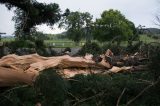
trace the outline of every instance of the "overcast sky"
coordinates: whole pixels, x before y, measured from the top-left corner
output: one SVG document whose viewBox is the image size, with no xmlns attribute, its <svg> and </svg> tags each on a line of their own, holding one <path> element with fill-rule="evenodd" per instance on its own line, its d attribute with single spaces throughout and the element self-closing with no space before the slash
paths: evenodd
<svg viewBox="0 0 160 106">
<path fill-rule="evenodd" d="M 157 27 L 154 23 L 156 14 L 158 14 L 158 10 L 160 6 L 160 2 L 157 1 L 159 0 L 36 0 L 39 2 L 51 3 L 52 2 L 58 3 L 62 11 L 63 11 L 67 8 L 68 8 L 72 11 L 88 12 L 92 14 L 94 18 L 94 19 L 99 18 L 100 18 L 101 13 L 105 10 L 114 9 L 118 9 L 122 14 L 126 16 L 126 18 L 132 21 L 137 27 L 139 24 L 144 25 L 147 27 Z M 14 23 L 15 22 L 11 21 L 13 15 L 14 15 L 13 11 L 8 11 L 6 7 L 4 5 L 0 5 L 0 32 L 5 32 L 8 34 L 13 34 L 14 30 Z M 45 33 L 58 33 L 62 31 L 56 28 L 51 30 L 50 28 L 45 25 L 42 25 L 38 26 L 38 28 L 39 30 L 44 32 Z"/>
</svg>

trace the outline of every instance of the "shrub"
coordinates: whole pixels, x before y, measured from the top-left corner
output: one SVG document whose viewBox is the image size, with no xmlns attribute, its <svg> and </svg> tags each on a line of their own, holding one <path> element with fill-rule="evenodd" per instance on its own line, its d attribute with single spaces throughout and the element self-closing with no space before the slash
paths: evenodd
<svg viewBox="0 0 160 106">
<path fill-rule="evenodd" d="M 132 45 L 128 45 L 126 49 L 126 52 L 129 53 L 134 53 L 138 51 L 139 51 L 140 47 L 140 46 L 144 43 L 140 41 Z"/>
<path fill-rule="evenodd" d="M 29 40 L 15 40 L 17 41 L 8 42 L 4 45 L 8 46 L 11 50 L 13 52 L 15 52 L 16 49 L 21 48 L 35 48 L 35 43 Z"/>
<path fill-rule="evenodd" d="M 91 43 L 87 43 L 79 50 L 77 54 L 79 55 L 83 55 L 83 56 L 87 53 L 94 54 L 92 55 L 97 55 L 102 53 L 102 49 L 101 48 L 97 43 L 93 42 Z"/>
<path fill-rule="evenodd" d="M 47 69 L 43 71 L 37 78 L 35 83 L 35 87 L 36 91 L 40 94 L 42 94 L 41 96 L 45 97 L 44 98 L 44 100 L 42 102 L 43 106 L 63 106 L 63 104 L 66 98 L 65 99 L 66 95 L 66 86 L 64 81 L 56 72 L 56 70 L 52 69 Z"/>
<path fill-rule="evenodd" d="M 0 106 L 25 106 L 23 105 L 28 106 L 35 106 L 36 102 L 37 102 L 36 97 L 36 93 L 33 87 L 28 86 L 24 87 L 18 86 L 20 87 L 15 88 L 11 88 L 8 92 L 7 89 L 5 92 L 1 93 L 0 98 Z"/>
<path fill-rule="evenodd" d="M 158 43 L 153 43 L 149 45 L 149 50 L 148 48 L 149 52 L 148 50 L 149 55 L 148 53 L 150 62 L 149 67 L 150 69 L 152 74 L 153 74 L 155 80 L 157 80 L 160 76 L 160 44 Z"/>
<path fill-rule="evenodd" d="M 126 90 L 122 97 L 120 102 L 120 106 L 122 105 L 126 106 L 125 105 L 127 102 L 128 101 L 134 97 L 145 88 L 145 87 L 149 85 L 146 83 L 136 83 L 140 81 L 138 79 L 142 77 L 141 74 L 134 75 L 128 74 L 116 74 L 111 76 L 107 75 L 96 75 L 92 74 L 94 75 L 82 76 L 84 75 L 78 75 L 73 78 L 75 80 L 71 80 L 70 83 L 70 87 L 69 91 L 72 95 L 69 96 L 69 100 L 70 100 L 74 101 L 69 105 L 77 104 L 77 106 L 97 106 L 98 103 L 101 106 L 115 106 L 117 102 L 118 98 L 122 92 L 125 87 L 126 89 Z M 140 104 L 144 105 L 145 106 L 150 106 L 144 103 L 144 104 L 140 103 L 143 101 L 146 101 L 141 98 L 143 97 L 139 98 L 131 105 L 135 106 L 135 104 L 140 105 Z M 85 100 L 84 102 L 78 102 L 82 100 L 82 101 Z"/>
<path fill-rule="evenodd" d="M 57 52 L 50 47 L 48 48 L 36 48 L 37 55 L 38 54 L 42 56 L 48 57 L 53 56 L 57 56 L 59 54 Z"/>
<path fill-rule="evenodd" d="M 73 80 L 70 80 L 66 81 L 63 79 L 57 74 L 55 69 L 46 69 L 38 76 L 35 82 L 34 87 L 22 87 L 15 89 L 11 89 L 5 93 L 4 94 L 1 90 L 0 101 L 0 106 L 34 106 L 38 102 L 42 103 L 42 106 L 74 106 L 72 105 L 79 106 L 115 106 L 119 97 L 124 89 L 125 88 L 126 89 L 120 101 L 119 106 L 126 106 L 126 103 L 130 100 L 137 96 L 144 88 L 150 85 L 149 81 L 152 81 L 152 77 L 149 73 L 149 72 L 138 73 L 134 73 L 130 74 L 131 73 L 116 74 L 108 75 L 96 74 L 86 75 L 88 76 L 82 75 L 78 75 L 72 78 L 69 78 Z M 159 83 L 154 86 L 153 86 L 145 92 L 138 98 L 128 106 L 159 106 L 160 104 L 160 83 Z M 139 80 L 139 79 L 143 79 L 144 81 Z"/>
<path fill-rule="evenodd" d="M 35 40 L 35 44 L 36 48 L 44 48 L 45 47 L 44 42 L 43 40 Z"/>
</svg>

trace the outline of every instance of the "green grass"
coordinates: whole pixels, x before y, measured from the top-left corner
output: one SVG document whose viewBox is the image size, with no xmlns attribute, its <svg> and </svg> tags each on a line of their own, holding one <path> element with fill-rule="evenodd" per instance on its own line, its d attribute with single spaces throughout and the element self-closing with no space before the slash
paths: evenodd
<svg viewBox="0 0 160 106">
<path fill-rule="evenodd" d="M 85 44 L 85 40 L 80 41 L 79 45 L 78 43 L 77 45 L 74 41 L 67 39 L 55 39 L 51 40 L 44 40 L 45 45 L 55 47 L 65 48 L 66 47 L 80 47 L 84 45 Z M 140 41 L 143 41 L 145 43 L 155 42 L 159 42 L 160 44 L 160 39 L 155 39 L 146 35 L 140 35 Z M 2 38 L 2 40 L 0 42 L 10 42 L 15 40 L 15 39 L 11 37 L 12 38 L 7 37 L 6 38 Z M 122 43 L 121 41 L 121 46 L 127 46 L 127 41 L 123 41 Z M 103 43 L 100 42 L 96 42 L 99 43 L 100 45 Z M 136 42 L 135 40 L 134 44 Z M 106 41 L 105 43 L 107 43 Z"/>
<path fill-rule="evenodd" d="M 146 43 L 157 42 L 159 42 L 160 44 L 160 39 L 155 39 L 146 35 L 140 35 L 140 41 L 142 41 Z"/>
<path fill-rule="evenodd" d="M 11 37 L 5 37 L 0 39 L 2 40 L 0 42 L 10 42 L 15 40 L 15 38 Z"/>
</svg>

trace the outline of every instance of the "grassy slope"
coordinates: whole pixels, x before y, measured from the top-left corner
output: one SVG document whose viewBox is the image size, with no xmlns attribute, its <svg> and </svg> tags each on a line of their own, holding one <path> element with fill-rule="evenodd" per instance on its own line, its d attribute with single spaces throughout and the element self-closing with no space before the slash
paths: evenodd
<svg viewBox="0 0 160 106">
<path fill-rule="evenodd" d="M 51 40 L 46 40 L 44 41 L 46 45 L 50 45 L 51 46 L 56 45 L 53 47 L 63 47 L 61 48 L 66 47 L 75 47 L 84 45 L 85 41 L 83 40 L 77 45 L 76 43 L 71 40 L 65 39 L 59 39 L 53 40 L 55 39 Z M 155 42 L 159 42 L 160 44 L 160 39 L 156 39 L 149 37 L 146 35 L 140 35 L 140 41 L 142 41 L 146 43 Z M 0 42 L 2 41 L 3 42 L 8 42 L 16 40 L 13 38 L 2 38 L 2 40 Z M 125 41 L 121 43 L 122 46 L 126 46 L 127 45 L 127 41 Z"/>
<path fill-rule="evenodd" d="M 146 43 L 155 42 L 160 42 L 160 39 L 155 39 L 151 37 L 149 37 L 146 35 L 140 35 L 140 41 L 142 41 Z"/>
</svg>

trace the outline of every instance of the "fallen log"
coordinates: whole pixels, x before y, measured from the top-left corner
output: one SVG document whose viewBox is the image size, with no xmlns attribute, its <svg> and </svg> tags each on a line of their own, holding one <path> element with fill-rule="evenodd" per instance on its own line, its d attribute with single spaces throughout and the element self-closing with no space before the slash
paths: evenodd
<svg viewBox="0 0 160 106">
<path fill-rule="evenodd" d="M 35 76 L 35 74 L 33 73 L 25 73 L 21 71 L 19 71 L 12 69 L 8 68 L 0 67 L 0 87 L 10 86 L 14 86 L 16 84 L 26 84 L 31 85 L 33 84 L 33 80 Z"/>
<path fill-rule="evenodd" d="M 61 76 L 63 73 L 63 77 L 68 78 L 68 77 L 72 77 L 77 74 L 81 74 L 88 75 L 86 74 L 96 73 L 109 72 L 116 73 L 124 71 L 129 71 L 129 70 L 133 71 L 137 69 L 136 68 L 130 67 L 112 67 L 112 64 L 104 59 L 98 63 L 91 59 L 90 56 L 80 57 L 73 57 L 66 55 L 62 56 L 48 57 L 44 57 L 40 56 L 37 54 L 33 54 L 29 55 L 19 56 L 13 54 L 11 55 L 5 56 L 0 59 L 0 87 L 9 86 L 13 86 L 16 84 L 25 84 L 32 85 L 39 74 L 39 72 L 49 68 L 56 68 L 57 70 L 61 70 Z"/>
<path fill-rule="evenodd" d="M 73 57 L 66 55 L 62 56 L 50 57 L 43 57 L 36 54 L 29 55 L 19 56 L 13 54 L 11 55 L 5 56 L 0 59 L 0 86 L 11 86 L 15 84 L 22 83 L 26 83 L 32 85 L 34 81 L 39 73 L 39 72 L 49 68 L 56 68 L 60 69 L 69 68 L 91 68 L 104 69 L 108 69 L 112 67 L 109 63 L 104 60 L 103 60 L 99 63 L 94 62 L 92 59 L 88 59 L 81 57 Z"/>
<path fill-rule="evenodd" d="M 81 74 L 85 75 L 94 74 L 106 74 L 115 73 L 130 72 L 145 71 L 148 69 L 147 65 L 141 65 L 137 66 L 126 66 L 120 67 L 114 66 L 110 69 L 106 70 L 102 69 L 64 69 L 59 71 L 62 76 L 66 78 L 74 77 L 76 75 Z"/>
<path fill-rule="evenodd" d="M 141 56 L 132 56 L 134 55 L 128 56 L 129 55 L 125 56 L 113 56 L 112 59 L 112 64 L 115 66 L 121 67 L 124 66 L 135 66 L 144 65 L 149 62 L 149 59 L 147 58 L 145 58 Z"/>
</svg>

